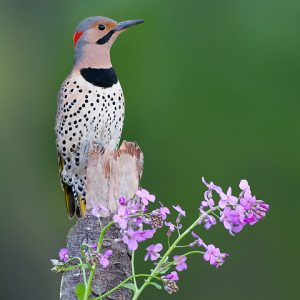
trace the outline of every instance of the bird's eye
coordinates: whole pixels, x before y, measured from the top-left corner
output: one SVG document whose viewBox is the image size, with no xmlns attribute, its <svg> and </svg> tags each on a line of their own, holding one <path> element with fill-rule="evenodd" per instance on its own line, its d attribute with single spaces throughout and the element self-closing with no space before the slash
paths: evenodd
<svg viewBox="0 0 300 300">
<path fill-rule="evenodd" d="M 102 31 L 106 28 L 104 24 L 100 24 L 98 27 L 98 29 Z"/>
</svg>

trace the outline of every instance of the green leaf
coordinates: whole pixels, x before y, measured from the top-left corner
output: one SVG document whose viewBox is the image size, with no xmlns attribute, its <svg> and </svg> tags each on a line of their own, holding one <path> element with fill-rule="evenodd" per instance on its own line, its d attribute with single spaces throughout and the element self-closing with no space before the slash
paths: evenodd
<svg viewBox="0 0 300 300">
<path fill-rule="evenodd" d="M 76 285 L 75 291 L 76 295 L 78 298 L 78 300 L 82 300 L 84 299 L 85 289 L 85 285 L 82 283 L 80 283 Z"/>
<path fill-rule="evenodd" d="M 122 287 L 133 290 L 134 291 L 136 291 L 135 285 L 132 283 L 125 283 L 125 285 L 124 283 Z"/>
<path fill-rule="evenodd" d="M 80 283 L 76 285 L 75 292 L 78 299 L 79 300 L 83 300 L 84 298 L 85 291 L 85 287 L 84 283 Z M 90 295 L 91 293 L 91 287 L 89 293 Z"/>
<path fill-rule="evenodd" d="M 149 282 L 149 284 L 153 285 L 155 287 L 160 290 L 162 289 L 162 286 L 159 284 L 155 282 Z"/>
</svg>

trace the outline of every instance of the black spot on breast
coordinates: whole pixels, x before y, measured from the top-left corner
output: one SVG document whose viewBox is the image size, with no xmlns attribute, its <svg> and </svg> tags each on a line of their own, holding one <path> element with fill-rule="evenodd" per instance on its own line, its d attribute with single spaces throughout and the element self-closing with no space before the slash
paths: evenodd
<svg viewBox="0 0 300 300">
<path fill-rule="evenodd" d="M 84 68 L 79 71 L 84 79 L 95 86 L 97 86 L 105 88 L 111 87 L 112 85 L 116 84 L 118 80 L 115 72 L 113 68 L 105 69 L 85 68 Z"/>
</svg>

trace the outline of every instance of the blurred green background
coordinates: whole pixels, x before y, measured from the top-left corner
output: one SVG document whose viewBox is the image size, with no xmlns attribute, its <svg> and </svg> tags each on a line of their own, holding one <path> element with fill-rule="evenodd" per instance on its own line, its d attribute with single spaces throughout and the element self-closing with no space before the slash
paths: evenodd
<svg viewBox="0 0 300 300">
<path fill-rule="evenodd" d="M 123 139 L 138 141 L 145 155 L 145 168 L 142 185 L 157 195 L 158 199 L 168 205 L 180 203 L 187 211 L 192 222 L 204 190 L 201 181 L 201 175 L 223 186 L 237 186 L 241 178 L 248 178 L 256 195 L 271 205 L 270 213 L 264 221 L 232 238 L 221 226 L 201 235 L 208 242 L 213 242 L 231 255 L 221 269 L 215 270 L 197 257 L 188 260 L 192 264 L 187 272 L 181 273 L 180 291 L 172 299 L 245 299 L 299 299 L 299 226 L 297 222 L 299 207 L 299 165 L 300 137 L 299 130 L 300 2 L 289 0 L 183 0 L 40 1 L 2 0 L 0 6 L 0 63 L 1 107 L 0 111 L 1 153 L 0 185 L 2 194 L 1 225 L 1 299 L 58 299 L 60 276 L 50 272 L 49 259 L 57 256 L 58 249 L 65 245 L 65 237 L 72 223 L 67 218 L 57 171 L 54 126 L 57 93 L 61 83 L 72 67 L 73 57 L 72 37 L 77 23 L 89 15 L 103 15 L 119 20 L 142 18 L 147 22 L 122 34 L 112 49 L 112 59 L 126 97 L 126 115 Z M 172 297 L 150 287 L 141 299 L 163 299 Z M 148 268 L 140 255 L 139 270 Z"/>
</svg>

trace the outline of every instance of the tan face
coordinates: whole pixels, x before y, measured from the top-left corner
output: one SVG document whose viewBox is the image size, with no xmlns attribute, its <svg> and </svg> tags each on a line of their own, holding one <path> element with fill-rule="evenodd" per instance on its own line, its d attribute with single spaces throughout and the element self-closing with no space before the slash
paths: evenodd
<svg viewBox="0 0 300 300">
<path fill-rule="evenodd" d="M 86 30 L 84 38 L 87 43 L 95 44 L 110 33 L 112 29 L 116 27 L 118 23 L 115 21 L 111 20 L 111 21 L 104 20 L 102 21 L 98 21 L 91 25 L 91 27 L 87 30 Z"/>
</svg>

